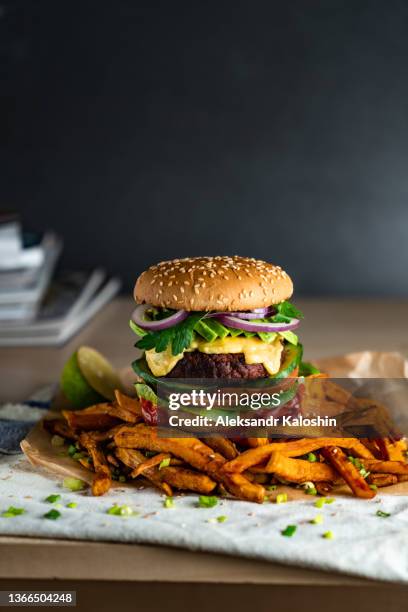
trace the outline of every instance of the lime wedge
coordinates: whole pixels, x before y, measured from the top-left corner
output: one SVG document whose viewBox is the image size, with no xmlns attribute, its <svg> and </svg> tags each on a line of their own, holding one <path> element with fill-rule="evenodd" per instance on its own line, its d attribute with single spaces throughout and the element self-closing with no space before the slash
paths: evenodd
<svg viewBox="0 0 408 612">
<path fill-rule="evenodd" d="M 80 371 L 90 387 L 104 398 L 113 401 L 115 397 L 114 393 L 115 389 L 123 390 L 122 384 L 117 372 L 109 362 L 96 350 L 86 346 L 81 346 L 77 352 L 77 360 Z"/>
<path fill-rule="evenodd" d="M 82 408 L 106 401 L 115 399 L 114 393 L 115 389 L 123 390 L 121 382 L 117 373 L 109 362 L 96 350 L 86 346 L 82 346 L 74 353 L 66 363 L 63 369 L 60 382 L 61 388 L 64 394 L 74 407 L 78 408 Z"/>
<path fill-rule="evenodd" d="M 75 408 L 84 408 L 91 405 L 103 402 L 104 398 L 92 388 L 83 375 L 78 364 L 77 353 L 76 351 L 66 363 L 62 371 L 60 382 L 61 389 L 66 397 Z"/>
</svg>

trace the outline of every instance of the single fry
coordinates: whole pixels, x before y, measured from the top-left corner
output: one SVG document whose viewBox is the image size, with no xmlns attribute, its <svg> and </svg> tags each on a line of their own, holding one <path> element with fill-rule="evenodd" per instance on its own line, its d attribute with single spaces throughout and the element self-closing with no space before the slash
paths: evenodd
<svg viewBox="0 0 408 612">
<path fill-rule="evenodd" d="M 138 417 L 143 418 L 140 402 L 138 399 L 130 397 L 122 393 L 120 390 L 116 389 L 115 394 L 116 401 L 120 408 L 129 412 Z"/>
<path fill-rule="evenodd" d="M 211 436 L 202 440 L 204 443 L 227 459 L 231 460 L 238 456 L 238 451 L 234 443 L 229 439 L 222 436 Z"/>
<path fill-rule="evenodd" d="M 160 470 L 163 472 L 162 477 L 164 482 L 167 483 L 177 489 L 184 490 L 188 490 L 203 494 L 208 494 L 212 492 L 218 484 L 208 476 L 185 468 L 169 466 Z"/>
<path fill-rule="evenodd" d="M 82 431 L 99 430 L 104 430 L 109 429 L 115 425 L 120 423 L 120 418 L 111 415 L 112 407 L 110 403 L 102 403 L 82 410 L 71 411 L 63 410 L 62 413 L 68 424 L 73 430 L 81 429 Z"/>
<path fill-rule="evenodd" d="M 86 449 L 92 460 L 95 472 L 95 475 L 92 484 L 92 492 L 94 496 L 99 496 L 104 494 L 111 488 L 111 472 L 103 452 L 98 447 L 94 439 L 87 433 L 82 433 L 80 436 L 79 441 L 82 447 Z"/>
<path fill-rule="evenodd" d="M 301 484 L 309 481 L 315 482 L 324 481 L 334 482 L 336 478 L 336 473 L 330 465 L 318 462 L 314 463 L 299 459 L 290 458 L 278 452 L 273 452 L 269 460 L 267 467 L 267 471 L 278 477 L 288 481 Z"/>
<path fill-rule="evenodd" d="M 378 487 L 382 487 L 394 485 L 398 482 L 398 477 L 394 474 L 390 474 L 376 473 L 374 474 L 370 474 L 367 478 L 367 482 L 372 485 L 374 485 Z"/>
<path fill-rule="evenodd" d="M 322 454 L 348 484 L 356 496 L 361 498 L 372 499 L 375 495 L 375 491 L 372 489 L 361 475 L 359 471 L 338 446 L 330 446 L 322 449 Z"/>
<path fill-rule="evenodd" d="M 404 462 L 396 461 L 391 461 L 371 460 L 361 459 L 360 461 L 364 468 L 369 471 L 374 473 L 378 473 L 399 474 L 404 475 L 408 474 L 408 464 Z"/>
<path fill-rule="evenodd" d="M 263 503 L 265 496 L 265 490 L 262 485 L 251 482 L 241 474 L 235 473 L 226 473 L 221 475 L 221 481 L 229 492 L 233 494 L 237 498 L 258 503 Z"/>
</svg>

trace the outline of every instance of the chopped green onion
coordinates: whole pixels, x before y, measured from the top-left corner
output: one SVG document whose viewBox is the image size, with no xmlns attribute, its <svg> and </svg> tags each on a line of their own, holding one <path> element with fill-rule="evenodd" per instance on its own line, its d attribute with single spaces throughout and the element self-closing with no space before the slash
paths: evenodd
<svg viewBox="0 0 408 612">
<path fill-rule="evenodd" d="M 324 533 L 323 533 L 322 537 L 326 539 L 333 539 L 334 537 L 334 535 L 332 531 L 328 531 Z"/>
<path fill-rule="evenodd" d="M 54 447 L 60 447 L 64 445 L 64 440 L 65 439 L 58 435 L 53 435 L 51 439 L 51 445 Z"/>
<path fill-rule="evenodd" d="M 70 477 L 68 477 L 64 479 L 63 483 L 63 487 L 68 489 L 74 492 L 82 490 L 87 487 L 87 483 L 84 481 L 76 478 Z"/>
<path fill-rule="evenodd" d="M 360 474 L 363 478 L 367 478 L 367 477 L 370 473 L 364 467 L 359 459 L 352 456 L 348 456 L 348 460 L 358 469 Z"/>
<path fill-rule="evenodd" d="M 66 503 L 66 507 L 72 509 L 76 508 L 78 504 L 75 502 L 71 502 L 67 504 Z"/>
<path fill-rule="evenodd" d="M 132 508 L 127 505 L 119 506 L 118 504 L 114 504 L 112 507 L 107 510 L 107 514 L 117 516 L 134 516 L 138 514 L 138 513 L 133 511 Z"/>
<path fill-rule="evenodd" d="M 314 504 L 315 507 L 320 509 L 326 504 L 330 504 L 334 503 L 335 499 L 333 498 L 319 497 Z"/>
<path fill-rule="evenodd" d="M 173 508 L 174 506 L 174 501 L 172 497 L 166 497 L 163 503 L 163 506 L 168 509 Z"/>
<path fill-rule="evenodd" d="M 307 460 L 312 463 L 317 461 L 317 457 L 313 452 L 309 452 L 307 456 Z"/>
<path fill-rule="evenodd" d="M 76 446 L 71 444 L 68 448 L 68 455 L 72 457 L 77 453 L 77 449 Z"/>
<path fill-rule="evenodd" d="M 295 525 L 288 525 L 285 529 L 281 531 L 281 534 L 282 536 L 291 537 L 293 536 L 297 529 L 297 526 Z"/>
<path fill-rule="evenodd" d="M 86 457 L 86 454 L 83 452 L 77 452 L 73 454 L 72 457 L 74 460 L 78 460 L 82 459 Z"/>
<path fill-rule="evenodd" d="M 267 490 L 269 491 L 273 491 L 277 489 L 277 485 L 276 484 L 272 484 L 272 485 L 267 486 Z"/>
<path fill-rule="evenodd" d="M 377 491 L 378 490 L 378 486 L 374 484 L 370 484 L 369 487 L 371 489 L 374 491 Z"/>
<path fill-rule="evenodd" d="M 222 523 L 226 521 L 227 520 L 227 516 L 223 515 L 219 516 L 218 516 L 216 520 L 218 521 L 216 522 Z"/>
<path fill-rule="evenodd" d="M 323 517 L 320 513 L 319 515 L 316 515 L 315 518 L 310 521 L 311 524 L 322 524 L 323 522 Z"/>
<path fill-rule="evenodd" d="M 166 458 L 162 460 L 159 465 L 159 470 L 161 470 L 161 469 L 169 466 L 170 464 L 170 458 Z"/>
<path fill-rule="evenodd" d="M 377 516 L 383 518 L 387 518 L 391 516 L 391 514 L 383 511 L 381 510 L 377 510 L 376 515 Z"/>
<path fill-rule="evenodd" d="M 218 498 L 215 496 L 209 496 L 201 495 L 199 498 L 198 502 L 198 506 L 201 508 L 211 508 L 217 505 L 218 503 Z"/>
<path fill-rule="evenodd" d="M 57 494 L 51 494 L 47 498 L 46 497 L 44 501 L 48 503 L 54 503 L 58 502 L 61 498 L 61 495 Z"/>
<path fill-rule="evenodd" d="M 301 486 L 305 491 L 306 494 L 311 495 L 317 495 L 317 491 L 313 482 L 309 481 L 307 481 L 303 483 L 302 482 Z"/>
<path fill-rule="evenodd" d="M 123 483 L 126 482 L 126 477 L 124 475 L 120 475 L 118 478 L 118 481 Z"/>
<path fill-rule="evenodd" d="M 57 520 L 59 517 L 60 519 L 61 514 L 58 510 L 54 509 L 51 510 L 42 516 L 45 518 L 51 520 Z"/>
<path fill-rule="evenodd" d="M 27 511 L 26 510 L 22 508 L 18 508 L 11 506 L 0 515 L 5 518 L 15 517 L 23 514 Z"/>
<path fill-rule="evenodd" d="M 282 494 L 278 494 L 276 498 L 276 503 L 279 504 L 286 503 L 288 500 L 287 494 L 285 493 L 280 493 Z"/>
<path fill-rule="evenodd" d="M 365 479 L 370 475 L 370 471 L 367 471 L 364 467 L 360 467 L 362 468 L 359 470 L 360 475 Z"/>
</svg>

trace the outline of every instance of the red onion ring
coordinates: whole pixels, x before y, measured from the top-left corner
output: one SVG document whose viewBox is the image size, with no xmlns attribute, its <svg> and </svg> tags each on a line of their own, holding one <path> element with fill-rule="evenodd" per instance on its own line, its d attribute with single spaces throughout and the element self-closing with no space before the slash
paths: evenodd
<svg viewBox="0 0 408 612">
<path fill-rule="evenodd" d="M 144 318 L 146 311 L 154 307 L 150 305 L 146 304 L 142 304 L 137 306 L 132 315 L 132 320 L 140 327 L 149 331 L 158 331 L 166 329 L 179 323 L 187 318 L 189 313 L 184 310 L 179 310 L 165 319 L 154 321 L 146 321 Z"/>
<path fill-rule="evenodd" d="M 263 322 L 247 321 L 237 317 L 228 315 L 221 313 L 217 318 L 220 322 L 226 326 L 251 332 L 274 332 L 289 331 L 297 328 L 300 323 L 299 319 L 292 318 L 290 322 L 286 323 L 275 323 Z"/>
</svg>

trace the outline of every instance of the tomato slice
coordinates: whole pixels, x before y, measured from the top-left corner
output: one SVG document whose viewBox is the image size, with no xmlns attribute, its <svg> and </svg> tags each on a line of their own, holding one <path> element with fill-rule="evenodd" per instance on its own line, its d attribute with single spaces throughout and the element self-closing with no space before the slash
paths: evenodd
<svg viewBox="0 0 408 612">
<path fill-rule="evenodd" d="M 157 406 L 150 401 L 146 399 L 140 399 L 142 414 L 145 421 L 148 425 L 157 425 L 158 416 L 157 411 Z"/>
</svg>

